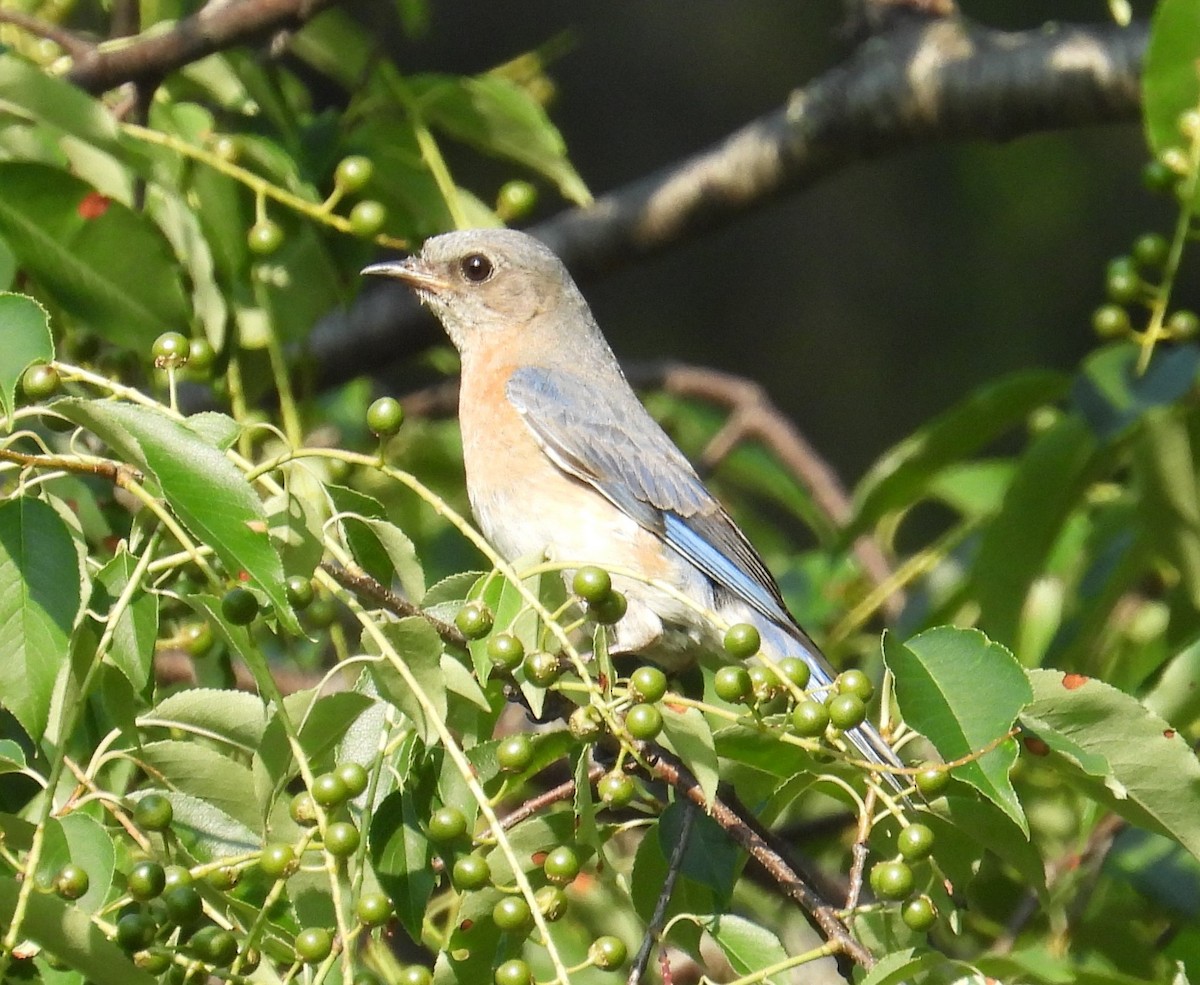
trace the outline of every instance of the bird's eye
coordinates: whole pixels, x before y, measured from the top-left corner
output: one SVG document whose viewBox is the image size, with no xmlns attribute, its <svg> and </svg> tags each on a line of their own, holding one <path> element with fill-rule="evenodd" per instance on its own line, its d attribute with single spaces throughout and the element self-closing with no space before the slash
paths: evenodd
<svg viewBox="0 0 1200 985">
<path fill-rule="evenodd" d="M 474 283 L 481 283 L 489 279 L 493 272 L 494 268 L 492 263 L 488 257 L 479 253 L 472 253 L 462 259 L 460 266 L 463 277 L 468 281 Z"/>
</svg>

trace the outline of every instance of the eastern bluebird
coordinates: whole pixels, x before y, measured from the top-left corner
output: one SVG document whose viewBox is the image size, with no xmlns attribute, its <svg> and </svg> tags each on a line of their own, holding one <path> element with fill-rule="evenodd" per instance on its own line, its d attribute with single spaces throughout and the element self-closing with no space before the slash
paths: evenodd
<svg viewBox="0 0 1200 985">
<path fill-rule="evenodd" d="M 637 571 L 646 581 L 615 575 L 612 582 L 628 599 L 627 613 L 616 625 L 613 652 L 636 653 L 671 669 L 688 664 L 699 651 L 719 647 L 718 627 L 700 612 L 715 611 L 727 622 L 755 624 L 770 658 L 798 655 L 809 666 L 815 686 L 830 686 L 835 676 L 822 654 L 788 612 L 775 580 L 750 542 L 634 394 L 575 283 L 557 257 L 539 241 L 519 231 L 490 229 L 453 232 L 429 239 L 418 256 L 369 266 L 363 271 L 403 280 L 434 311 L 462 358 L 460 418 L 469 499 L 482 532 L 507 560 L 544 554 L 551 560 Z M 866 760 L 885 766 L 901 765 L 891 748 L 868 723 L 846 734 Z M 650 582 L 667 583 L 698 605 L 698 611 Z"/>
</svg>

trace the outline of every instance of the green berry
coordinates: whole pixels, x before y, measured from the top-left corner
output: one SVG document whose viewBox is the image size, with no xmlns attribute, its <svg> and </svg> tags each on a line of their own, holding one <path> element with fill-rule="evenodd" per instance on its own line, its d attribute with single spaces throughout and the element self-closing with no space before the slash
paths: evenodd
<svg viewBox="0 0 1200 985">
<path fill-rule="evenodd" d="M 342 779 L 334 772 L 328 772 L 318 776 L 314 779 L 310 793 L 318 805 L 329 808 L 338 806 L 349 798 L 349 791 Z"/>
<path fill-rule="evenodd" d="M 777 672 L 793 684 L 796 688 L 803 689 L 807 686 L 811 678 L 811 668 L 800 657 L 788 657 L 779 661 L 777 665 Z"/>
<path fill-rule="evenodd" d="M 380 202 L 373 200 L 364 200 L 357 203 L 353 208 L 349 216 L 349 221 L 354 234 L 361 237 L 367 237 L 375 235 L 383 226 L 387 217 L 387 212 L 385 208 Z"/>
<path fill-rule="evenodd" d="M 899 861 L 889 861 L 876 864 L 870 872 L 870 883 L 872 888 L 881 899 L 891 901 L 904 899 L 912 892 L 915 882 L 913 871 L 906 863 Z"/>
<path fill-rule="evenodd" d="M 713 685 L 715 693 L 722 699 L 731 703 L 737 703 L 744 702 L 752 692 L 752 681 L 747 668 L 740 666 L 724 666 L 715 673 Z"/>
<path fill-rule="evenodd" d="M 265 845 L 259 860 L 259 866 L 266 875 L 273 879 L 277 879 L 291 873 L 295 867 L 295 852 L 291 845 L 279 843 Z"/>
<path fill-rule="evenodd" d="M 205 656 L 211 649 L 215 641 L 215 637 L 211 627 L 207 622 L 195 622 L 184 626 L 181 632 L 183 647 L 192 657 L 197 658 Z"/>
<path fill-rule="evenodd" d="M 203 911 L 203 901 L 201 895 L 193 885 L 177 885 L 167 889 L 162 898 L 166 906 L 168 916 L 170 921 L 177 925 L 185 927 L 190 925 L 199 919 Z"/>
<path fill-rule="evenodd" d="M 1200 112 L 1192 108 L 1181 113 L 1178 119 L 1178 128 L 1181 135 L 1190 141 L 1200 138 Z"/>
<path fill-rule="evenodd" d="M 180 333 L 171 331 L 164 333 L 157 337 L 152 346 L 152 352 L 156 367 L 163 368 L 180 366 L 186 363 L 190 350 L 189 340 Z"/>
<path fill-rule="evenodd" d="M 460 632 L 469 640 L 481 639 L 489 633 L 493 625 L 493 616 L 490 610 L 484 603 L 477 601 L 465 603 L 455 616 L 455 623 Z"/>
<path fill-rule="evenodd" d="M 482 888 L 490 882 L 491 876 L 490 866 L 485 857 L 475 854 L 469 854 L 457 858 L 452 868 L 451 879 L 455 888 L 462 892 L 474 891 Z"/>
<path fill-rule="evenodd" d="M 458 840 L 466 834 L 467 828 L 467 821 L 463 813 L 458 808 L 451 806 L 443 806 L 434 812 L 430 817 L 428 823 L 429 838 L 435 842 L 444 844 Z"/>
<path fill-rule="evenodd" d="M 142 911 L 135 911 L 124 914 L 117 920 L 115 938 L 119 947 L 128 952 L 133 952 L 141 950 L 149 946 L 153 941 L 157 933 L 158 928 L 153 919 L 146 913 Z"/>
<path fill-rule="evenodd" d="M 517 773 L 526 769 L 532 760 L 534 751 L 532 740 L 527 733 L 517 733 L 504 738 L 496 748 L 496 760 L 501 769 L 506 772 Z"/>
<path fill-rule="evenodd" d="M 319 595 L 304 612 L 304 624 L 314 630 L 321 630 L 329 627 L 337 620 L 337 607 L 333 599 L 324 595 Z"/>
<path fill-rule="evenodd" d="M 133 809 L 133 819 L 136 825 L 144 831 L 155 832 L 162 832 L 169 828 L 173 819 L 173 807 L 169 798 L 162 794 L 156 793 L 149 793 L 138 800 Z"/>
<path fill-rule="evenodd" d="M 599 604 L 604 602 L 613 591 L 611 578 L 607 571 L 597 566 L 586 566 L 577 571 L 572 580 L 572 588 L 574 593 L 589 604 Z"/>
<path fill-rule="evenodd" d="M 496 212 L 505 222 L 511 222 L 527 215 L 535 206 L 537 199 L 537 191 L 534 185 L 526 181 L 518 180 L 511 180 L 501 186 L 497 197 Z"/>
<path fill-rule="evenodd" d="M 211 344 L 207 339 L 200 337 L 190 338 L 187 362 L 188 370 L 195 374 L 200 375 L 207 374 L 212 368 L 216 360 L 216 354 Z"/>
<path fill-rule="evenodd" d="M 140 901 L 145 901 L 158 897 L 165 888 L 165 873 L 163 867 L 157 862 L 146 860 L 137 863 L 132 867 L 127 877 L 127 885 L 131 898 Z"/>
<path fill-rule="evenodd" d="M 360 155 L 353 155 L 342 159 L 338 164 L 335 173 L 335 184 L 349 194 L 361 190 L 371 179 L 374 171 L 373 162 L 367 157 Z"/>
<path fill-rule="evenodd" d="M 382 397 L 375 400 L 368 408 L 366 416 L 366 422 L 370 431 L 380 438 L 388 437 L 397 433 L 403 423 L 404 413 L 402 405 L 394 397 Z"/>
<path fill-rule="evenodd" d="M 358 829 L 353 823 L 345 821 L 338 821 L 328 825 L 325 833 L 324 844 L 326 850 L 336 858 L 347 858 L 354 854 L 360 845 L 361 837 Z"/>
<path fill-rule="evenodd" d="M 302 827 L 311 827 L 317 824 L 318 819 L 316 803 L 311 795 L 305 791 L 293 797 L 289 806 L 289 813 L 293 821 Z"/>
<path fill-rule="evenodd" d="M 632 801 L 636 791 L 634 780 L 622 772 L 614 771 L 604 775 L 598 780 L 596 788 L 600 800 L 607 806 L 618 809 L 626 806 Z"/>
<path fill-rule="evenodd" d="M 230 135 L 222 134 L 213 137 L 210 145 L 212 153 L 220 159 L 229 163 L 235 162 L 240 152 L 240 145 L 236 138 Z"/>
<path fill-rule="evenodd" d="M 934 797 L 941 793 L 948 785 L 950 781 L 950 772 L 943 767 L 932 764 L 925 764 L 915 776 L 915 782 L 919 791 L 926 797 Z"/>
<path fill-rule="evenodd" d="M 1141 176 L 1143 184 L 1149 191 L 1162 193 L 1171 191 L 1174 187 L 1178 177 L 1164 164 L 1156 159 L 1148 162 L 1144 165 Z"/>
<path fill-rule="evenodd" d="M 432 985 L 433 978 L 428 968 L 420 965 L 410 965 L 403 969 L 395 980 L 395 985 Z"/>
<path fill-rule="evenodd" d="M 749 672 L 753 694 L 757 702 L 764 703 L 769 702 L 779 694 L 781 683 L 773 668 L 761 664 L 757 664 L 749 668 Z"/>
<path fill-rule="evenodd" d="M 528 681 L 535 686 L 545 688 L 553 684 L 559 678 L 561 671 L 560 661 L 557 655 L 542 651 L 536 651 L 527 655 L 523 662 L 524 673 Z"/>
<path fill-rule="evenodd" d="M 626 714 L 625 725 L 631 736 L 636 739 L 647 741 L 652 740 L 658 736 L 663 727 L 663 716 L 655 705 L 641 703 L 633 705 Z"/>
<path fill-rule="evenodd" d="M 21 388 L 26 398 L 31 401 L 38 402 L 46 400 L 57 392 L 61 384 L 61 380 L 57 371 L 53 366 L 43 363 L 39 363 L 28 367 L 21 376 L 20 383 Z"/>
<path fill-rule="evenodd" d="M 532 985 L 533 980 L 530 966 L 522 959 L 511 959 L 505 961 L 496 968 L 493 978 L 494 985 Z"/>
<path fill-rule="evenodd" d="M 938 916 L 936 907 L 928 896 L 922 895 L 906 902 L 901 909 L 901 917 L 905 924 L 911 929 L 918 932 L 928 931 L 936 922 Z"/>
<path fill-rule="evenodd" d="M 502 670 L 510 672 L 520 665 L 525 655 L 524 646 L 519 638 L 509 633 L 497 633 L 488 640 L 487 653 L 493 665 Z"/>
<path fill-rule="evenodd" d="M 285 590 L 290 605 L 297 611 L 302 611 L 312 604 L 315 598 L 315 590 L 310 579 L 300 575 L 288 577 L 285 584 Z"/>
<path fill-rule="evenodd" d="M 183 886 L 193 886 L 194 878 L 190 870 L 184 865 L 169 865 L 164 868 L 165 889 L 169 890 Z"/>
<path fill-rule="evenodd" d="M 808 738 L 815 738 L 823 736 L 830 721 L 829 713 L 824 704 L 807 699 L 798 703 L 792 713 L 792 726 L 798 735 Z"/>
<path fill-rule="evenodd" d="M 612 625 L 620 621 L 627 612 L 628 604 L 627 597 L 621 592 L 614 590 L 604 600 L 588 604 L 588 614 L 593 620 L 602 625 Z"/>
<path fill-rule="evenodd" d="M 189 946 L 201 960 L 218 967 L 230 965 L 237 956 L 237 941 L 230 932 L 216 926 L 207 926 L 194 933 L 189 942 Z"/>
<path fill-rule="evenodd" d="M 746 659 L 757 653 L 761 646 L 761 637 L 756 627 L 749 623 L 738 623 L 729 627 L 724 636 L 723 643 L 724 650 L 732 657 L 736 659 Z"/>
<path fill-rule="evenodd" d="M 548 922 L 554 922 L 562 918 L 565 914 L 569 904 L 567 896 L 559 886 L 549 885 L 540 888 L 535 894 L 535 900 L 539 911 Z"/>
<path fill-rule="evenodd" d="M 304 929 L 296 936 L 294 944 L 296 955 L 303 962 L 309 964 L 319 963 L 329 956 L 332 949 L 332 937 L 329 931 L 324 928 L 314 927 Z"/>
<path fill-rule="evenodd" d="M 494 907 L 492 912 L 493 920 L 498 928 L 504 932 L 515 933 L 527 932 L 531 928 L 533 923 L 531 910 L 527 902 L 521 896 L 504 896 Z"/>
<path fill-rule="evenodd" d="M 259 615 L 259 605 L 257 597 L 250 590 L 240 587 L 234 587 L 224 594 L 221 600 L 221 609 L 223 617 L 231 624 L 241 626 L 250 624 Z"/>
<path fill-rule="evenodd" d="M 589 948 L 589 958 L 595 966 L 603 970 L 613 970 L 621 967 L 627 961 L 627 948 L 622 940 L 614 936 L 603 936 L 596 939 Z"/>
<path fill-rule="evenodd" d="M 1186 176 L 1190 168 L 1189 156 L 1181 147 L 1167 147 L 1159 154 L 1159 159 L 1164 166 L 1176 176 Z"/>
<path fill-rule="evenodd" d="M 1129 303 L 1137 300 L 1141 294 L 1142 288 L 1142 281 L 1134 270 L 1127 270 L 1122 267 L 1114 267 L 1109 270 L 1106 280 L 1106 294 L 1112 302 L 1123 304 Z"/>
<path fill-rule="evenodd" d="M 1092 327 L 1097 336 L 1104 339 L 1111 339 L 1122 338 L 1132 330 L 1132 325 L 1127 311 L 1123 306 L 1115 304 L 1105 304 L 1095 309 L 1092 315 Z"/>
<path fill-rule="evenodd" d="M 368 785 L 369 777 L 367 770 L 361 764 L 354 762 L 346 762 L 337 766 L 333 772 L 342 782 L 347 790 L 349 798 L 356 797 L 365 791 Z"/>
<path fill-rule="evenodd" d="M 845 730 L 855 728 L 865 720 L 866 714 L 866 708 L 861 698 L 856 694 L 834 694 L 828 699 L 826 704 L 831 724 L 838 729 Z"/>
<path fill-rule="evenodd" d="M 543 870 L 548 881 L 557 885 L 569 885 L 578 875 L 581 868 L 580 860 L 574 849 L 566 845 L 560 845 L 548 852 L 543 862 Z"/>
<path fill-rule="evenodd" d="M 276 223 L 268 219 L 264 219 L 254 224 L 247 233 L 247 244 L 251 252 L 260 255 L 268 255 L 275 252 L 282 244 L 284 237 L 283 229 Z"/>
<path fill-rule="evenodd" d="M 870 701 L 874 694 L 874 686 L 869 677 L 860 670 L 846 670 L 838 676 L 835 683 L 839 693 L 856 695 L 864 702 Z"/>
<path fill-rule="evenodd" d="M 1172 338 L 1178 340 L 1188 340 L 1196 337 L 1200 330 L 1200 319 L 1195 312 L 1185 309 L 1181 309 L 1172 313 L 1165 322 L 1165 329 Z"/>
<path fill-rule="evenodd" d="M 54 891 L 62 898 L 68 900 L 77 900 L 86 894 L 89 888 L 90 880 L 87 872 L 81 867 L 73 863 L 67 863 L 59 869 L 53 880 Z"/>
<path fill-rule="evenodd" d="M 390 919 L 394 911 L 392 902 L 383 892 L 367 892 L 360 897 L 356 906 L 356 914 L 358 918 L 364 925 L 371 926 L 383 924 Z"/>
<path fill-rule="evenodd" d="M 209 872 L 206 879 L 209 886 L 221 892 L 226 892 L 233 889 L 239 884 L 241 877 L 241 871 L 234 865 L 223 865 Z"/>
<path fill-rule="evenodd" d="M 167 971 L 172 965 L 172 958 L 167 953 L 142 950 L 132 958 L 135 966 L 153 976 L 158 976 Z"/>
<path fill-rule="evenodd" d="M 1158 233 L 1145 233 L 1134 241 L 1131 252 L 1136 263 L 1141 267 L 1153 269 L 1162 267 L 1167 260 L 1170 248 L 1168 240 L 1162 235 Z"/>
<path fill-rule="evenodd" d="M 934 842 L 934 835 L 932 830 L 924 824 L 918 823 L 913 823 L 901 830 L 897 838 L 897 848 L 902 857 L 907 861 L 911 862 L 923 860 L 931 854 Z"/>
<path fill-rule="evenodd" d="M 666 676 L 659 668 L 650 666 L 642 666 L 633 672 L 629 680 L 630 689 L 635 697 L 642 702 L 651 704 L 660 701 L 665 694 L 668 684 Z"/>
</svg>

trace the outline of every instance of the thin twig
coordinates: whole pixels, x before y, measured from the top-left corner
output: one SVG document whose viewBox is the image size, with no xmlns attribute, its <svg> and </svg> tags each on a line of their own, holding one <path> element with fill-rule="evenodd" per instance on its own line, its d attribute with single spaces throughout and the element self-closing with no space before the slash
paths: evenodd
<svg viewBox="0 0 1200 985">
<path fill-rule="evenodd" d="M 359 597 L 400 617 L 418 616 L 429 622 L 444 642 L 464 648 L 468 641 L 456 627 L 434 617 L 406 599 L 394 593 L 381 583 L 360 569 L 345 568 L 326 560 L 321 562 L 320 567 L 343 586 Z"/>
<path fill-rule="evenodd" d="M 871 832 L 877 792 L 875 785 L 868 785 L 864 802 L 864 807 L 859 816 L 857 831 L 852 851 L 852 863 L 849 875 L 845 911 L 850 914 L 857 907 L 861 893 L 866 860 L 868 856 L 867 841 Z"/>
<path fill-rule="evenodd" d="M 647 925 L 640 947 L 632 963 L 630 972 L 627 978 L 627 985 L 639 985 L 648 965 L 654 946 L 659 942 L 668 907 L 690 839 L 692 829 L 698 808 L 691 802 L 684 806 L 680 836 L 672 852 L 666 875 L 650 920 Z"/>
<path fill-rule="evenodd" d="M 0 460 L 9 461 L 24 467 L 72 472 L 78 474 L 89 475 L 104 479 L 121 488 L 128 488 L 131 482 L 140 483 L 144 477 L 140 471 L 126 464 L 107 460 L 86 460 L 73 457 L 48 455 L 32 455 L 8 449 L 0 448 Z"/>
<path fill-rule="evenodd" d="M 72 58 L 77 59 L 89 56 L 94 50 L 94 45 L 59 25 L 41 19 L 19 10 L 7 9 L 0 9 L 0 23 L 9 23 L 35 36 L 47 39 L 55 43 Z"/>
<path fill-rule="evenodd" d="M 659 779 L 673 787 L 691 802 L 704 809 L 724 831 L 768 872 L 780 890 L 797 903 L 810 915 L 833 946 L 863 968 L 869 969 L 875 965 L 875 958 L 852 934 L 833 908 L 803 880 L 793 865 L 774 849 L 749 817 L 740 816 L 717 796 L 709 803 L 697 780 L 679 760 L 659 748 L 646 748 L 646 758 L 652 772 Z"/>
<path fill-rule="evenodd" d="M 518 807 L 501 819 L 501 829 L 508 830 L 551 805 L 573 797 L 575 790 L 575 779 L 570 779 L 525 801 Z M 606 772 L 605 767 L 594 763 L 589 769 L 588 780 L 590 784 L 596 783 Z"/>
</svg>

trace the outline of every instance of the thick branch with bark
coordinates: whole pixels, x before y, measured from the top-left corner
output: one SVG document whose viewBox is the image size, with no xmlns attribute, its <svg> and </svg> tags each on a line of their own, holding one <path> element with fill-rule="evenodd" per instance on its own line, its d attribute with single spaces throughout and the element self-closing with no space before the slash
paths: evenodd
<svg viewBox="0 0 1200 985">
<path fill-rule="evenodd" d="M 900 19 L 888 33 L 871 37 L 846 60 L 792 95 L 783 107 L 751 123 L 705 151 L 604 195 L 588 208 L 569 210 L 528 230 L 552 247 L 580 279 L 628 264 L 727 223 L 782 196 L 806 189 L 827 175 L 850 164 L 937 141 L 982 139 L 1001 141 L 1036 132 L 1136 120 L 1139 110 L 1139 75 L 1148 27 L 1068 26 L 1017 32 L 998 31 L 955 17 L 929 19 L 911 16 Z M 437 336 L 433 324 L 400 285 L 385 284 L 365 292 L 353 308 L 323 320 L 310 343 L 324 385 L 335 384 L 422 349 Z"/>
</svg>

